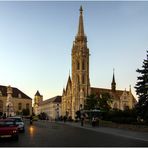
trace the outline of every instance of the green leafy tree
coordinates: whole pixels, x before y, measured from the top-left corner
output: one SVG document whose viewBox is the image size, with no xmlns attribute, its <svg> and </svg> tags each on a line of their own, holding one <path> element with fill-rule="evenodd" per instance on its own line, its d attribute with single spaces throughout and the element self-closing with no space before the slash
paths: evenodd
<svg viewBox="0 0 148 148">
<path fill-rule="evenodd" d="M 100 96 L 99 100 L 98 101 L 98 105 L 101 110 L 108 111 L 112 108 L 111 107 L 110 105 L 112 101 L 112 99 L 109 93 L 102 93 Z"/>
<path fill-rule="evenodd" d="M 84 107 L 84 109 L 88 110 L 93 109 L 94 109 L 98 106 L 98 102 L 99 98 L 98 97 L 94 95 L 91 95 L 87 97 L 86 100 Z"/>
<path fill-rule="evenodd" d="M 84 109 L 88 110 L 93 109 L 100 109 L 106 111 L 107 111 L 111 108 L 110 105 L 110 104 L 112 101 L 111 97 L 109 93 L 102 93 L 99 97 L 96 95 L 91 95 L 87 97 L 86 102 L 84 108 Z"/>
<path fill-rule="evenodd" d="M 137 82 L 135 88 L 136 88 L 136 92 L 138 96 L 139 100 L 136 106 L 137 111 L 138 113 L 138 117 L 139 115 L 142 119 L 147 120 L 148 120 L 148 50 L 147 53 L 147 59 L 144 59 L 142 67 L 142 69 L 138 69 L 135 71 L 141 74 L 141 75 L 137 77 Z"/>
</svg>

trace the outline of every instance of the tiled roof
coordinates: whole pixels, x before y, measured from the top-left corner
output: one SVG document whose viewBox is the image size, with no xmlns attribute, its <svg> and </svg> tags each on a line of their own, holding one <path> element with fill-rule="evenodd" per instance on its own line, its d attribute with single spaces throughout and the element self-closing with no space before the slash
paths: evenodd
<svg viewBox="0 0 148 148">
<path fill-rule="evenodd" d="M 108 93 L 115 99 L 119 100 L 121 96 L 124 92 L 123 90 L 119 90 L 113 91 L 110 89 L 101 88 L 97 88 L 91 87 L 91 94 L 94 94 L 100 96 L 100 94 L 104 93 Z M 132 98 L 134 103 L 134 105 L 137 101 L 133 95 L 132 93 Z M 127 91 L 125 92 L 128 94 L 131 92 Z"/>
<path fill-rule="evenodd" d="M 20 93 L 21 94 L 21 98 L 28 99 L 32 99 L 30 97 L 25 94 L 17 88 L 13 87 L 11 87 L 12 89 L 12 97 L 16 98 L 20 98 L 18 97 Z M 4 86 L 0 85 L 0 90 L 2 94 L 2 96 L 7 96 L 7 86 Z"/>
<path fill-rule="evenodd" d="M 99 95 L 103 93 L 107 93 L 111 94 L 114 98 L 115 99 L 120 99 L 120 97 L 123 93 L 124 91 L 123 90 L 119 90 L 113 91 L 110 89 L 101 88 L 97 88 L 91 87 L 91 94 L 94 94 L 99 96 Z M 127 93 L 129 93 L 128 90 Z"/>
<path fill-rule="evenodd" d="M 56 96 L 52 98 L 50 98 L 42 102 L 41 101 L 41 105 L 44 105 L 52 102 L 57 103 L 61 103 L 61 96 Z"/>
</svg>

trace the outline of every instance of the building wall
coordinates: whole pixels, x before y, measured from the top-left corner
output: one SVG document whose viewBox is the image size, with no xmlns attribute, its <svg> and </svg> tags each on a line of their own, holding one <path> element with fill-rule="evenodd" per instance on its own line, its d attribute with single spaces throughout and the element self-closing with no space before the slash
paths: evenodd
<svg viewBox="0 0 148 148">
<path fill-rule="evenodd" d="M 39 106 L 39 113 L 44 112 L 48 115 L 49 119 L 49 120 L 53 120 L 59 117 L 60 115 L 61 117 L 61 103 L 49 102 L 51 103 L 44 104 Z"/>
<path fill-rule="evenodd" d="M 23 109 L 26 109 L 26 104 L 29 104 L 30 116 L 32 113 L 32 100 L 31 99 L 17 98 L 12 98 L 12 101 L 15 113 L 17 113 L 17 111 L 22 112 Z M 6 103 L 7 97 L 1 96 L 0 97 L 0 101 L 4 102 L 3 103 L 3 113 L 7 112 L 6 111 Z M 18 108 L 20 102 L 22 104 L 22 108 L 20 111 Z"/>
</svg>

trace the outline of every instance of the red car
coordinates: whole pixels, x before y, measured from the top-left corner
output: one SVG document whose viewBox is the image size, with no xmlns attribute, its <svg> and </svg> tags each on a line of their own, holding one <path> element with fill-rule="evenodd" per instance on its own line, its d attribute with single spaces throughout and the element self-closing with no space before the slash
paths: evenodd
<svg viewBox="0 0 148 148">
<path fill-rule="evenodd" d="M 0 119 L 0 138 L 8 138 L 8 137 L 12 138 L 16 140 L 18 140 L 19 136 L 18 126 L 16 124 L 15 120 L 11 119 Z"/>
</svg>

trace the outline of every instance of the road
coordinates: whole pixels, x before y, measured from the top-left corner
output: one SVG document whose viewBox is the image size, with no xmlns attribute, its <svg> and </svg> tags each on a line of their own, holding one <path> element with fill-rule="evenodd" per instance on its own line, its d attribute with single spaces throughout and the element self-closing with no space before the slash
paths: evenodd
<svg viewBox="0 0 148 148">
<path fill-rule="evenodd" d="M 28 121 L 25 122 L 26 126 L 26 130 L 25 133 L 20 133 L 19 135 L 19 139 L 18 141 L 8 140 L 9 139 L 4 140 L 4 139 L 0 141 L 0 146 L 5 147 L 11 147 L 9 146 L 18 147 L 46 147 L 58 147 L 62 146 L 63 147 L 82 147 L 80 146 L 89 147 L 100 147 L 98 146 L 104 147 L 108 146 L 113 147 L 117 146 L 118 147 L 122 147 L 120 146 L 127 147 L 137 147 L 148 146 L 148 141 L 144 141 L 116 135 L 104 133 L 96 131 L 90 130 L 84 128 L 80 128 L 64 124 L 46 121 L 38 121 L 34 122 L 32 126 L 30 126 Z"/>
</svg>

